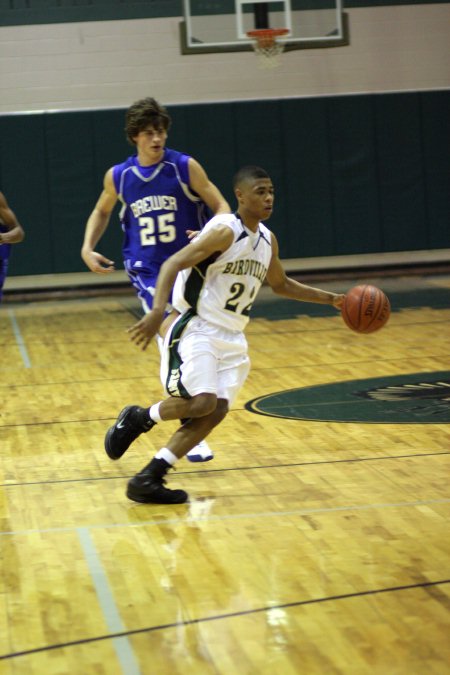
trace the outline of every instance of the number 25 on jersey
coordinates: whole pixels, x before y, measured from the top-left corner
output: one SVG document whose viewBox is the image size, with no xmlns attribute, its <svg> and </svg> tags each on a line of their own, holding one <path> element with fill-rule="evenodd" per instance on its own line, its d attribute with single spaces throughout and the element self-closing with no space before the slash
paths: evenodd
<svg viewBox="0 0 450 675">
<path fill-rule="evenodd" d="M 167 213 L 165 214 L 160 214 L 156 219 L 152 217 L 139 217 L 140 234 L 141 246 L 155 246 L 158 242 L 165 243 L 169 243 L 175 240 L 176 236 L 176 229 L 173 223 L 175 219 L 175 213 Z"/>
</svg>

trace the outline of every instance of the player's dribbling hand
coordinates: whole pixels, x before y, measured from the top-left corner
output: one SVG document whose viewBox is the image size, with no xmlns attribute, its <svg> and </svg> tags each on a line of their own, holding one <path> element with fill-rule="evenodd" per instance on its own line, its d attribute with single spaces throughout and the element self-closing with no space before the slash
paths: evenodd
<svg viewBox="0 0 450 675">
<path fill-rule="evenodd" d="M 127 333 L 129 333 L 131 341 L 133 342 L 143 350 L 145 350 L 154 336 L 158 333 L 159 328 L 163 319 L 164 315 L 153 310 L 147 314 L 139 321 L 128 329 L 127 328 Z"/>
<path fill-rule="evenodd" d="M 336 309 L 340 310 L 342 306 L 345 296 L 344 294 L 337 294 L 333 299 L 333 305 Z"/>
</svg>

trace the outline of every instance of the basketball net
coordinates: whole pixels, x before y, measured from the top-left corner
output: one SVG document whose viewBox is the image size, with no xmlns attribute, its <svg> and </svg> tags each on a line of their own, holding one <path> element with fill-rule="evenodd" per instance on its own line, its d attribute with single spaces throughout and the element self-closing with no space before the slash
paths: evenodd
<svg viewBox="0 0 450 675">
<path fill-rule="evenodd" d="M 269 69 L 279 66 L 280 61 L 280 56 L 284 50 L 285 42 L 277 39 L 290 33 L 288 29 L 256 29 L 247 32 L 247 36 L 252 40 L 252 46 L 259 60 L 261 67 Z"/>
</svg>

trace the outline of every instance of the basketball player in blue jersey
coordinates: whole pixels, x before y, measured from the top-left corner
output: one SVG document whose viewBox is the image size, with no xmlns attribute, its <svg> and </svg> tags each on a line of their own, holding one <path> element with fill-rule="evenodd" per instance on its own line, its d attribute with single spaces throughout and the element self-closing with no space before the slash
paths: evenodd
<svg viewBox="0 0 450 675">
<path fill-rule="evenodd" d="M 3 193 L 0 191 L 0 303 L 3 296 L 3 287 L 6 279 L 8 268 L 8 264 L 11 251 L 11 245 L 22 242 L 25 235 L 24 231 L 15 214 L 9 206 Z"/>
<path fill-rule="evenodd" d="M 128 141 L 136 147 L 136 154 L 109 169 L 105 174 L 103 190 L 87 222 L 82 253 L 82 258 L 91 271 L 101 274 L 111 273 L 115 269 L 113 262 L 94 249 L 107 228 L 112 211 L 118 200 L 121 204 L 120 218 L 124 234 L 123 245 L 124 267 L 146 313 L 152 309 L 156 282 L 160 268 L 164 261 L 189 242 L 187 231 L 201 230 L 208 218 L 206 206 L 213 214 L 230 213 L 230 207 L 218 189 L 209 179 L 201 165 L 192 157 L 165 147 L 171 120 L 165 108 L 152 98 L 145 98 L 134 103 L 126 113 L 126 133 Z M 208 444 L 200 439 L 200 443 L 187 454 L 190 461 L 209 461 L 213 456 Z"/>
<path fill-rule="evenodd" d="M 182 418 L 188 419 L 171 437 L 150 462 L 128 482 L 127 496 L 134 501 L 148 503 L 185 503 L 189 497 L 183 489 L 166 489 L 164 477 L 170 468 L 224 419 L 233 400 L 246 379 L 250 365 L 244 329 L 248 322 L 251 308 L 264 279 L 276 294 L 299 301 L 329 304 L 339 310 L 345 296 L 307 286 L 287 277 L 280 262 L 276 237 L 261 221 L 270 217 L 275 197 L 272 182 L 265 170 L 250 165 L 241 169 L 234 178 L 234 188 L 239 208 L 235 214 L 224 214 L 213 217 L 195 239 L 163 264 L 157 282 L 152 311 L 128 330 L 133 341 L 144 349 L 158 332 L 165 333 L 161 371 L 161 378 L 168 397 L 146 409 L 132 404 L 121 411 L 115 424 L 108 429 L 105 438 L 105 450 L 110 458 L 119 459 L 140 434 L 149 430 L 157 423 Z M 174 315 L 165 318 L 165 308 L 175 282 L 173 297 Z"/>
</svg>

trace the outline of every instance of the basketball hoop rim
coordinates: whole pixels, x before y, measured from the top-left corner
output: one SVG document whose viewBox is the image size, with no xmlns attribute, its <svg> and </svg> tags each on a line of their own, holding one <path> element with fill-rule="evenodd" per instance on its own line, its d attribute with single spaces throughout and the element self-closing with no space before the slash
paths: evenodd
<svg viewBox="0 0 450 675">
<path fill-rule="evenodd" d="M 269 28 L 263 29 L 256 29 L 247 31 L 246 35 L 251 39 L 258 40 L 262 39 L 265 40 L 275 40 L 276 38 L 286 36 L 290 31 L 286 28 L 273 29 Z"/>
</svg>

